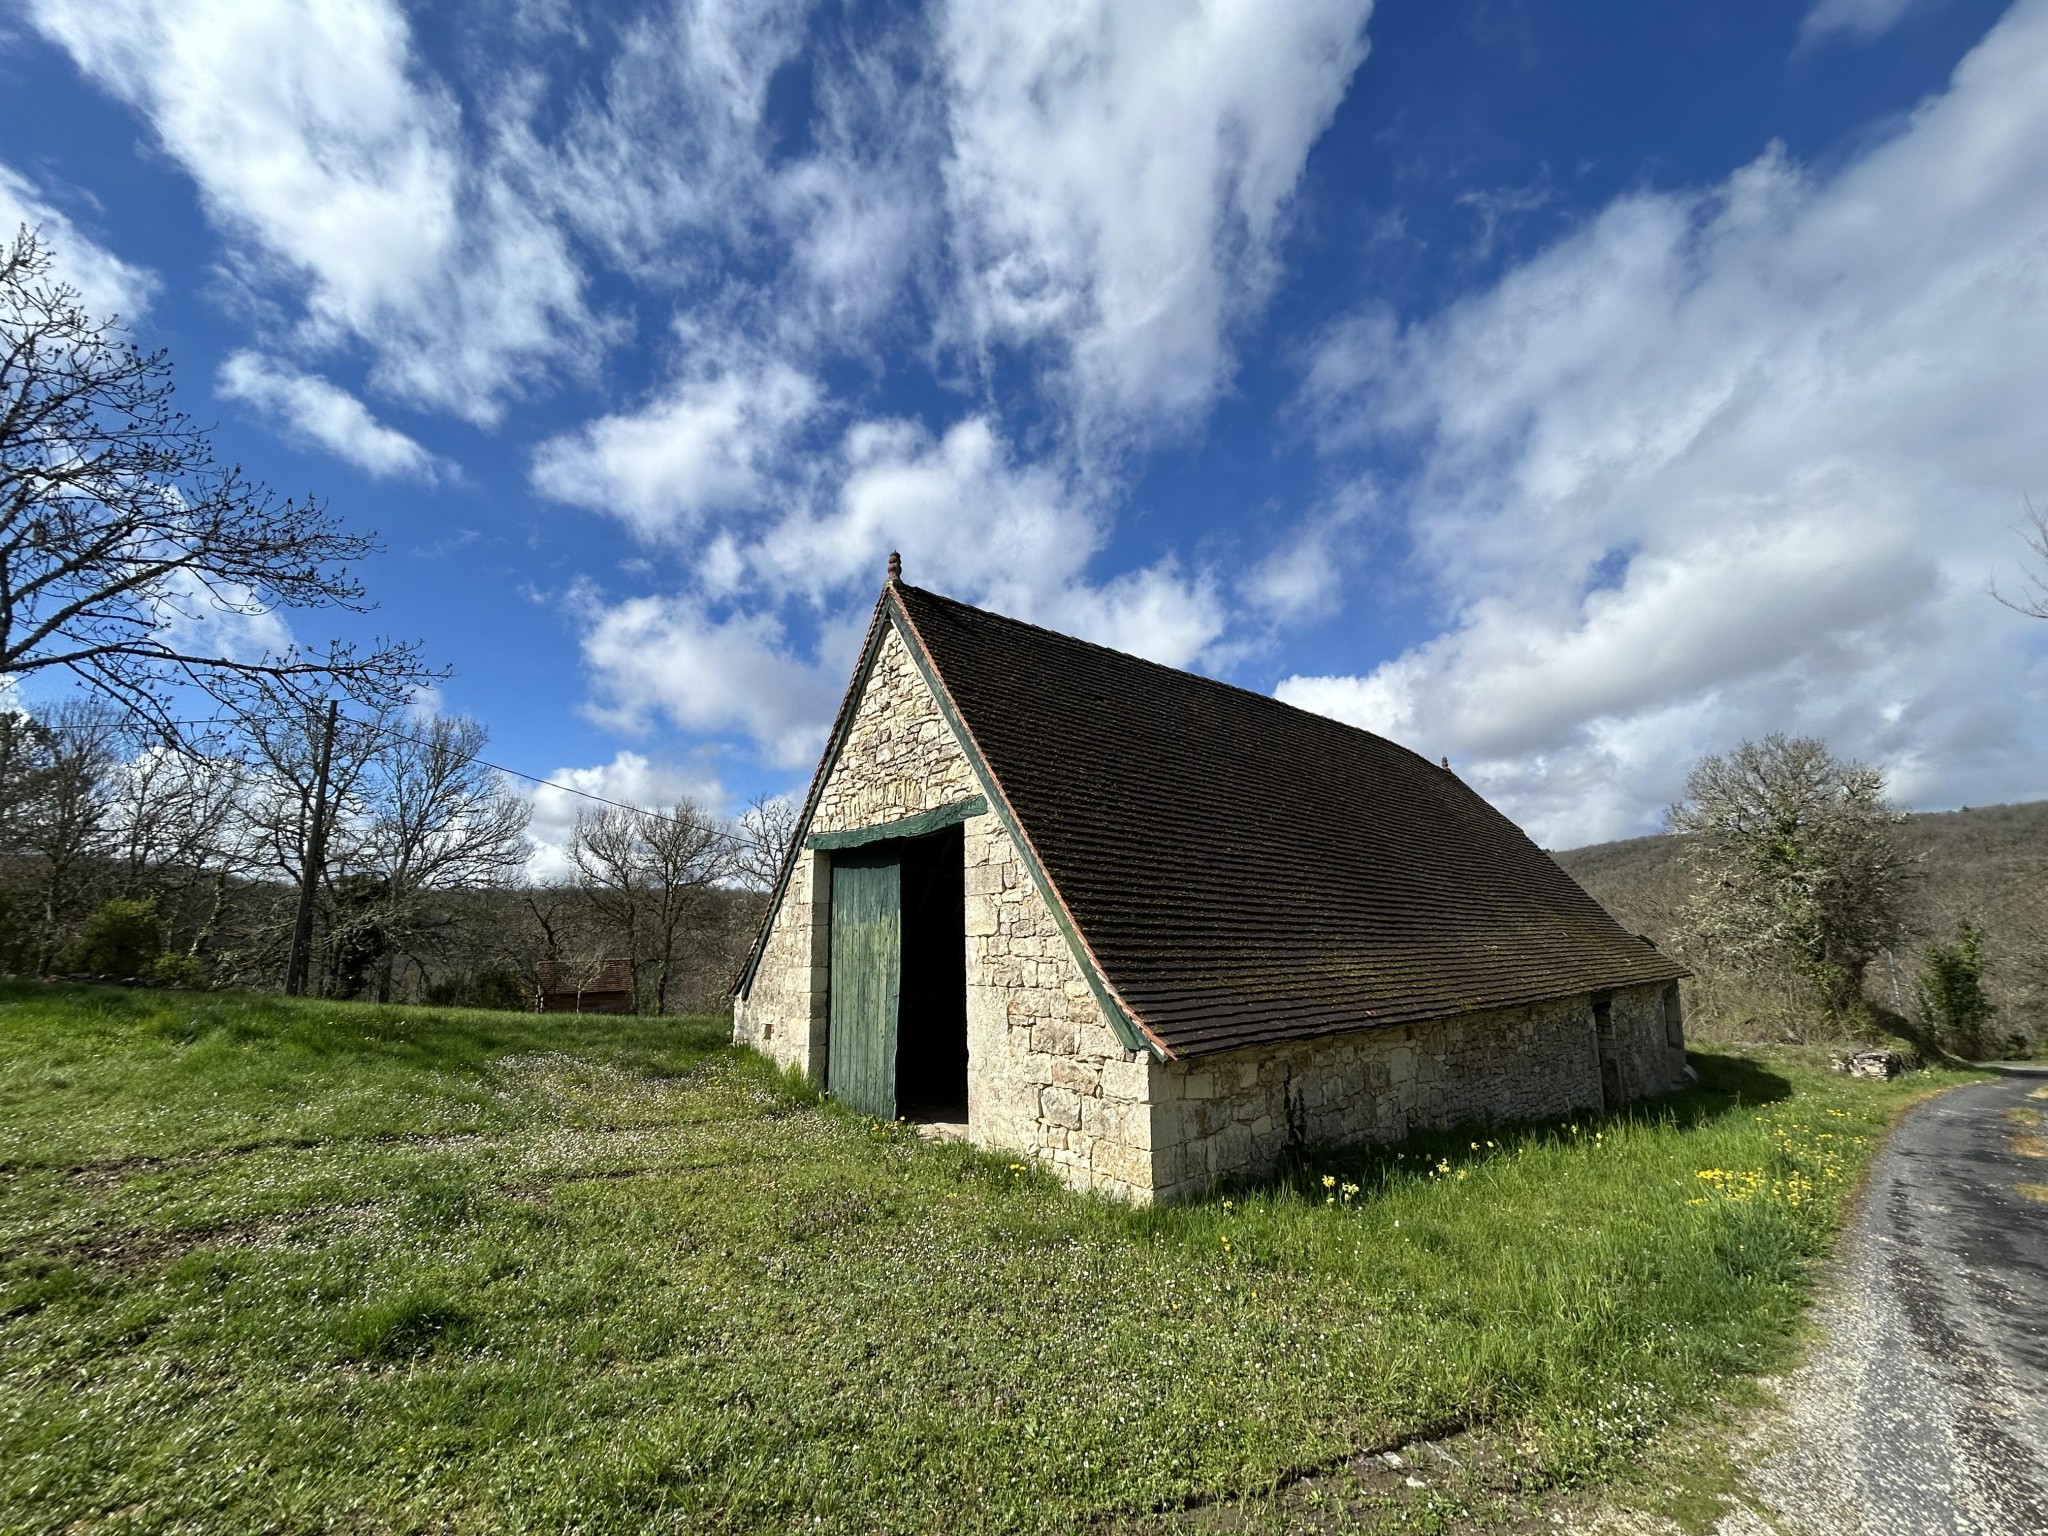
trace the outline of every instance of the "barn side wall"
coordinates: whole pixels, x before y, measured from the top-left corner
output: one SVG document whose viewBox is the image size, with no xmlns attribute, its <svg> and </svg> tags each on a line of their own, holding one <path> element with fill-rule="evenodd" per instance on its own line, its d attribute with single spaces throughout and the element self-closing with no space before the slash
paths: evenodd
<svg viewBox="0 0 2048 1536">
<path fill-rule="evenodd" d="M 969 1075 L 969 1140 L 978 1146 L 1024 1154 L 1049 1166 L 1072 1186 L 1144 1200 L 1151 1185 L 1147 1059 L 1121 1047 L 1015 843 L 991 812 L 964 823 Z M 809 831 L 844 831 L 886 823 L 986 793 L 898 631 L 885 633 L 838 758 L 821 792 Z M 747 994 L 735 1001 L 735 1039 L 823 1082 L 828 1058 L 830 922 L 830 854 L 802 853 L 769 928 L 763 956 Z"/>
<path fill-rule="evenodd" d="M 1539 1119 L 1601 1105 L 1603 1095 L 1590 996 L 1581 995 L 1519 1009 L 1480 1013 L 1151 1065 L 1153 1196 L 1162 1201 L 1198 1195 L 1220 1180 L 1257 1176 L 1275 1167 L 1291 1140 L 1308 1145 L 1398 1140 L 1416 1132 L 1478 1121 L 1503 1123 Z M 1668 1044 L 1660 987 L 1629 988 L 1612 994 L 1612 1013 L 1623 1094 L 1633 1099 L 1670 1090 L 1682 1081 L 1684 1053 Z"/>
</svg>

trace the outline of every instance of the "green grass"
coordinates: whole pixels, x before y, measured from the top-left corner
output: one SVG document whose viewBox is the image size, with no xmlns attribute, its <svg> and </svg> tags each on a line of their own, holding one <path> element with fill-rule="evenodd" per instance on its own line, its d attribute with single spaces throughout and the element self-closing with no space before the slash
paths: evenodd
<svg viewBox="0 0 2048 1536">
<path fill-rule="evenodd" d="M 1701 1058 L 1708 1086 L 1635 1113 L 1331 1157 L 1275 1184 L 1156 1213 L 1080 1198 L 1011 1160 L 916 1140 L 807 1098 L 702 1022 L 546 1017 L 14 985 L 0 996 L 0 1530 L 1053 1531 L 1259 1487 L 1361 1448 L 1483 1423 L 1510 1437 L 1533 1480 L 1599 1479 L 1627 1466 L 1660 1427 L 1738 1377 L 1782 1362 L 1846 1189 L 1890 1115 L 1946 1078 L 1853 1084 L 1787 1059 Z"/>
</svg>

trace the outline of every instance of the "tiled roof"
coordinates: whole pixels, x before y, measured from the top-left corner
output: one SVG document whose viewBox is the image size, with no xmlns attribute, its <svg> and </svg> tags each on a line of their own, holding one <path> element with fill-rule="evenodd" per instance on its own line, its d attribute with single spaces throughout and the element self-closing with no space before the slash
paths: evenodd
<svg viewBox="0 0 2048 1536">
<path fill-rule="evenodd" d="M 578 992 L 584 995 L 618 992 L 630 993 L 633 986 L 633 961 L 629 958 L 607 958 L 594 971 L 548 960 L 538 962 L 536 970 L 540 990 L 544 992 Z"/>
<path fill-rule="evenodd" d="M 882 601 L 894 599 L 1106 982 L 1142 1030 L 1175 1056 L 1430 1018 L 1678 977 L 1684 969 L 1617 923 L 1544 852 L 1452 772 L 1382 738 L 1260 695 L 973 608 L 924 590 L 893 582 Z"/>
</svg>

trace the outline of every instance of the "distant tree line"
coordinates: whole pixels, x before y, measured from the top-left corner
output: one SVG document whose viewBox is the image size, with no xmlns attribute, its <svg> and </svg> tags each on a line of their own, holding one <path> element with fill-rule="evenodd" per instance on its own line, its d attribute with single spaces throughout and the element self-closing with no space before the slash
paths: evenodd
<svg viewBox="0 0 2048 1536">
<path fill-rule="evenodd" d="M 639 1011 L 715 1011 L 761 912 L 763 840 L 789 824 L 787 807 L 766 801 L 732 824 L 684 801 L 645 810 L 596 805 L 579 817 L 568 849 L 572 871 L 556 885 L 528 880 L 530 803 L 479 757 L 488 738 L 473 720 L 392 710 L 369 718 L 342 716 L 329 763 L 329 831 L 313 878 L 314 916 L 308 990 L 322 996 L 512 1008 L 533 1007 L 544 960 L 571 972 L 617 957 L 633 960 Z M 89 974 L 178 985 L 274 988 L 283 984 L 310 849 L 321 711 L 259 714 L 171 742 L 106 701 L 85 699 L 44 711 L 0 710 L 0 970 L 23 975 Z"/>
</svg>

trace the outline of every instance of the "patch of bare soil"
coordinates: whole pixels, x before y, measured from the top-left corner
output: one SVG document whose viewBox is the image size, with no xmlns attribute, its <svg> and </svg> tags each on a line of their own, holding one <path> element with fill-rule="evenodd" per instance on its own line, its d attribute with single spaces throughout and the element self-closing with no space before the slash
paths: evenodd
<svg viewBox="0 0 2048 1536">
<path fill-rule="evenodd" d="M 1526 1492 L 1514 1449 L 1492 1430 L 1461 1431 L 1359 1454 L 1333 1466 L 1297 1471 L 1260 1493 L 1196 1503 L 1110 1524 L 1104 1536 L 1162 1536 L 1166 1533 L 1241 1533 L 1245 1536 L 1390 1536 L 1404 1532 L 1428 1532 L 1435 1536 L 1521 1536 L 1556 1530 L 1548 1501 Z"/>
<path fill-rule="evenodd" d="M 138 1228 L 95 1230 L 71 1236 L 56 1244 L 9 1252 L 3 1256 L 10 1260 L 30 1257 L 101 1266 L 131 1278 L 152 1272 L 204 1247 L 254 1247 L 286 1243 L 294 1230 L 314 1221 L 327 1222 L 336 1216 L 369 1213 L 381 1202 L 361 1202 L 313 1208 L 256 1220 L 185 1229 L 156 1229 Z M 323 1242 L 333 1234 L 323 1231 Z"/>
</svg>

